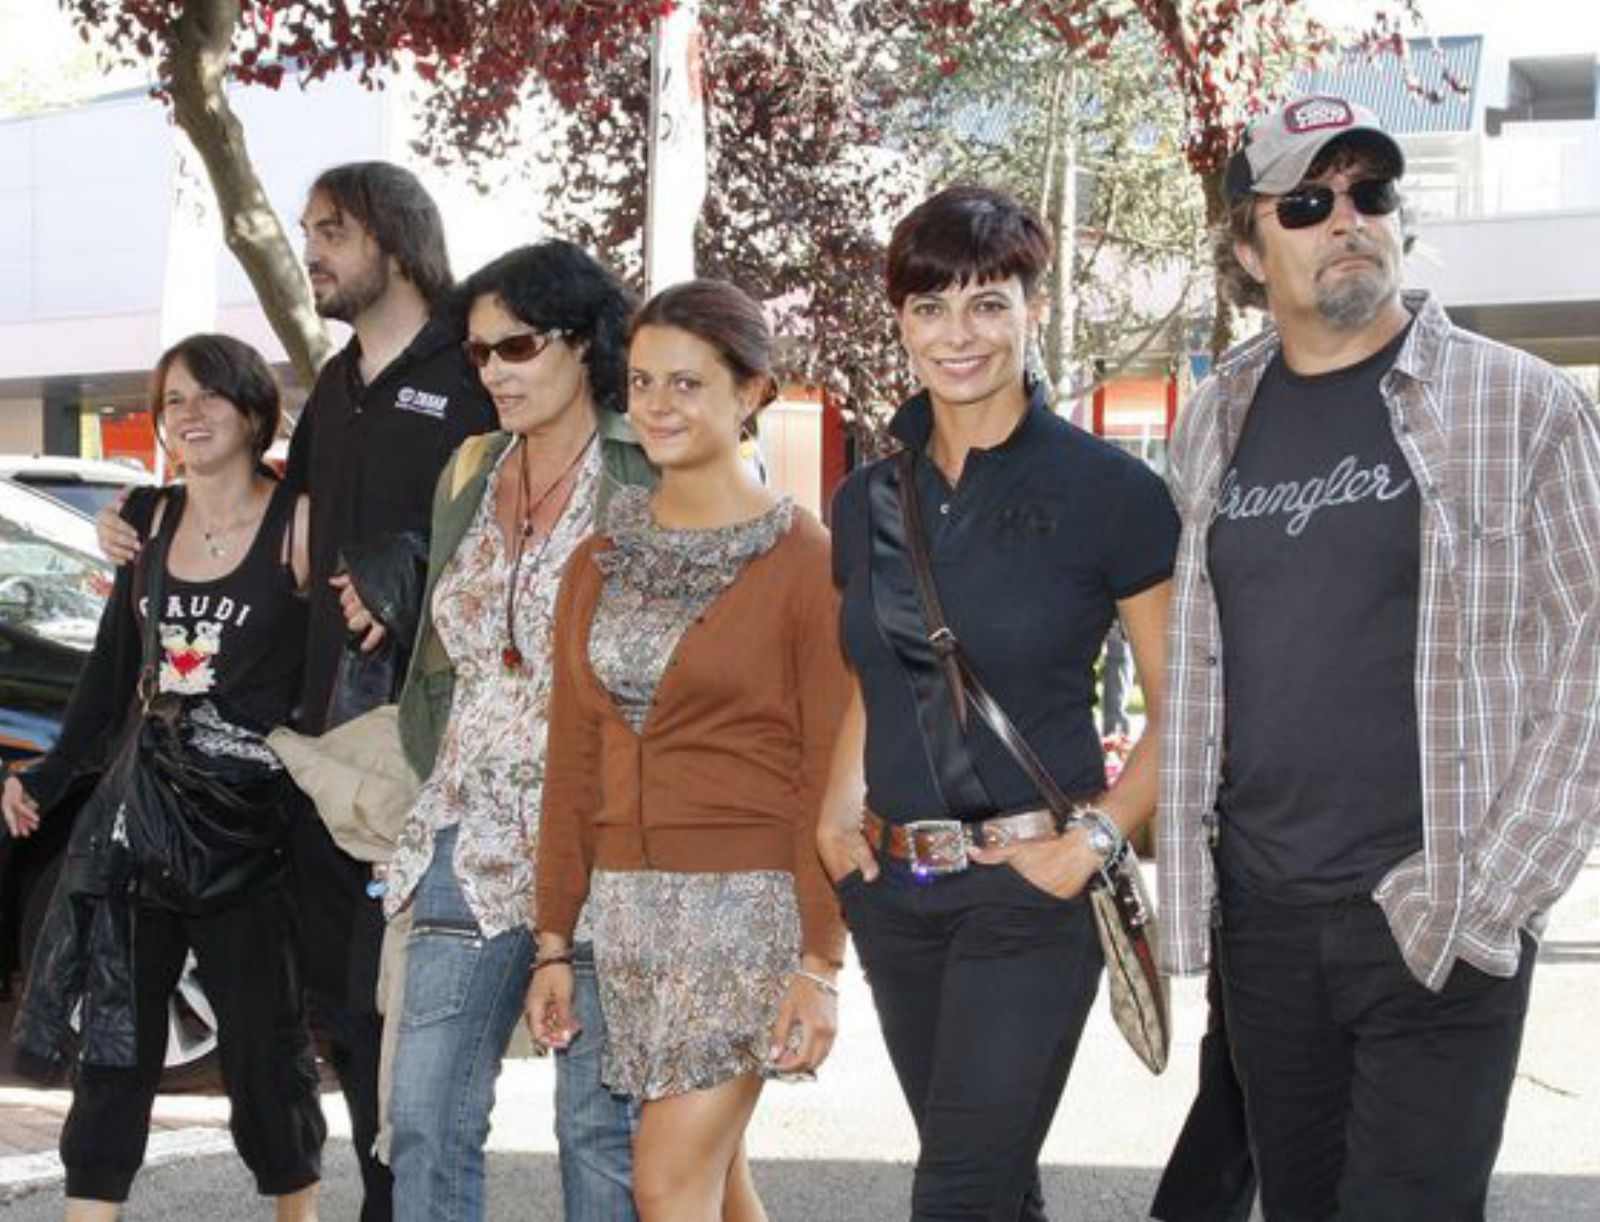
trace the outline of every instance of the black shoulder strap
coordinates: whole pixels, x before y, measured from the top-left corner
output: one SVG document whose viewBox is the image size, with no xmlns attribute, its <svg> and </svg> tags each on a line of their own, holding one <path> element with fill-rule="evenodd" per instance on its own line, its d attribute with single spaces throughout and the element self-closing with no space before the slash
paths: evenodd
<svg viewBox="0 0 1600 1222">
<path fill-rule="evenodd" d="M 915 477 L 910 464 L 898 459 L 877 463 L 869 472 L 866 491 L 868 531 L 867 581 L 878 629 L 902 666 L 914 696 L 924 750 L 945 807 L 952 815 L 977 815 L 994 811 L 994 803 L 975 768 L 950 682 L 954 674 L 931 642 L 922 614 L 917 587 L 917 566 L 912 562 L 902 509 L 901 487 Z"/>
<path fill-rule="evenodd" d="M 138 558 L 139 572 L 136 590 L 141 586 L 145 604 L 145 619 L 142 635 L 141 665 L 137 697 L 141 711 L 147 710 L 156 693 L 159 676 L 160 654 L 159 628 L 166 581 L 167 558 L 184 502 L 184 490 L 180 485 L 163 490 L 157 504 L 161 514 L 160 523 Z"/>
<path fill-rule="evenodd" d="M 1002 708 L 978 678 L 944 616 L 924 542 L 910 451 L 903 451 L 895 458 L 900 468 L 899 499 L 909 557 L 916 577 L 916 586 L 930 645 L 935 649 L 947 674 L 952 674 L 950 686 L 960 711 L 969 702 L 1038 790 L 1054 814 L 1064 822 L 1073 817 L 1073 805 Z"/>
</svg>

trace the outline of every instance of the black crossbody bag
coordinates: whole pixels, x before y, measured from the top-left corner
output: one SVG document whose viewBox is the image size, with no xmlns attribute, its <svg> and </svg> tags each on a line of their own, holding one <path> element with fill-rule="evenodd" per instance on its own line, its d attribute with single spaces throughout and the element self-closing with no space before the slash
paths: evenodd
<svg viewBox="0 0 1600 1222">
<path fill-rule="evenodd" d="M 975 672 L 945 618 L 923 535 L 915 481 L 915 454 L 903 449 L 892 461 L 881 464 L 876 478 L 892 482 L 899 513 L 889 514 L 883 487 L 872 498 L 874 547 L 887 550 L 894 548 L 893 527 L 898 524 L 904 534 L 899 542 L 913 572 L 925 633 L 955 709 L 957 723 L 964 726 L 968 708 L 976 711 L 1038 791 L 1063 830 L 1083 822 L 1083 818 Z M 1136 854 L 1124 839 L 1120 851 L 1102 865 L 1088 892 L 1106 963 L 1112 1016 L 1131 1049 L 1153 1073 L 1162 1073 L 1168 1061 L 1171 1028 L 1168 992 L 1157 966 L 1155 917 Z M 923 724 L 949 719 L 947 712 L 922 708 L 931 697 L 931 685 L 913 683 Z M 943 756 L 966 746 L 945 734 L 936 754 Z M 941 775 L 951 768 L 950 760 L 935 763 Z M 970 761 L 957 770 L 972 776 Z"/>
</svg>

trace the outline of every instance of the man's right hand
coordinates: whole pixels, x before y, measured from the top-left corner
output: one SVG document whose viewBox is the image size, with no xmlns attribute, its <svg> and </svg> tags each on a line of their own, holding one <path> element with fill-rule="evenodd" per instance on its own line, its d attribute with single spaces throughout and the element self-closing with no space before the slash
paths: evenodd
<svg viewBox="0 0 1600 1222">
<path fill-rule="evenodd" d="M 97 513 L 95 520 L 96 531 L 99 544 L 106 557 L 117 565 L 127 564 L 136 559 L 139 553 L 142 541 L 137 531 L 120 515 L 129 495 L 129 489 L 124 489 L 116 498 Z"/>
</svg>

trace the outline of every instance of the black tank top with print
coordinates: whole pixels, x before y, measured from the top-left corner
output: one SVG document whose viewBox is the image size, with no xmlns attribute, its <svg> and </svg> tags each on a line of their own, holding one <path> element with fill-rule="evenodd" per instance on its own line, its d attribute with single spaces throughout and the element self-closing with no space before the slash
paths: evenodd
<svg viewBox="0 0 1600 1222">
<path fill-rule="evenodd" d="M 221 714 L 238 725 L 264 732 L 287 721 L 300 689 L 307 625 L 307 602 L 296 593 L 288 543 L 296 498 L 293 491 L 280 483 L 274 490 L 254 538 L 240 563 L 229 573 L 215 580 L 194 582 L 179 579 L 168 570 L 159 622 L 159 687 L 162 692 L 213 700 Z M 175 532 L 186 504 L 181 492 L 170 499 L 160 530 Z M 137 594 L 141 621 L 148 610 L 143 586 Z"/>
</svg>

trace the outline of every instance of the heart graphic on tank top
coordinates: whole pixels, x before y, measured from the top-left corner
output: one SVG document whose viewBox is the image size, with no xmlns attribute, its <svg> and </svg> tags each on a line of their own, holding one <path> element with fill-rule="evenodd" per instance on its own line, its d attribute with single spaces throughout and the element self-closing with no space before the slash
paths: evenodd
<svg viewBox="0 0 1600 1222">
<path fill-rule="evenodd" d="M 204 621 L 196 624 L 192 638 L 181 624 L 163 624 L 160 636 L 163 652 L 159 686 L 162 691 L 190 695 L 209 693 L 217 681 L 213 663 L 220 649 L 221 623 Z"/>
<path fill-rule="evenodd" d="M 169 653 L 168 661 L 179 674 L 186 677 L 192 672 L 207 662 L 206 656 L 193 649 L 188 649 L 178 652 Z"/>
</svg>

